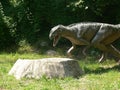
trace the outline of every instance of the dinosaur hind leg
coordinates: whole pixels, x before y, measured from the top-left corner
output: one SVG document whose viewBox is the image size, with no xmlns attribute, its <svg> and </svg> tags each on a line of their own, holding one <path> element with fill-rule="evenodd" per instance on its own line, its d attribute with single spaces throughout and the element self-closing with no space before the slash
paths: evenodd
<svg viewBox="0 0 120 90">
<path fill-rule="evenodd" d="M 91 47 L 89 46 L 87 46 L 83 49 L 82 54 L 85 56 L 87 56 L 86 51 L 87 50 Z"/>
<path fill-rule="evenodd" d="M 107 55 L 107 53 L 106 52 L 102 52 L 102 54 L 98 61 L 100 62 L 98 63 L 100 63 L 106 59 Z M 87 50 L 91 47 L 90 46 L 86 46 L 83 50 L 82 52 L 84 56 L 87 56 L 86 51 Z"/>
<path fill-rule="evenodd" d="M 116 57 L 120 59 L 120 51 L 117 49 L 111 44 L 112 45 L 108 45 L 107 48 L 109 49 L 110 53 L 114 55 Z"/>
<path fill-rule="evenodd" d="M 120 58 L 120 51 L 115 48 L 112 44 L 108 45 L 99 44 L 99 45 L 94 46 L 96 47 L 104 52 L 110 53 L 115 56 L 115 57 Z"/>
</svg>

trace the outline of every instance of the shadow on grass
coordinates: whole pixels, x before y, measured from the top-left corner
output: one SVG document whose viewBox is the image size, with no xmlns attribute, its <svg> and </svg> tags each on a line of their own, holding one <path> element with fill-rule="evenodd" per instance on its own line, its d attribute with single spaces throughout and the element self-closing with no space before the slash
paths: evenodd
<svg viewBox="0 0 120 90">
<path fill-rule="evenodd" d="M 116 71 L 118 71 L 119 73 L 120 69 L 120 65 L 119 64 L 112 67 L 103 68 L 105 67 L 99 67 L 93 70 L 94 69 L 86 68 L 87 67 L 84 68 L 85 74 L 101 74 L 106 73 L 113 70 Z"/>
</svg>

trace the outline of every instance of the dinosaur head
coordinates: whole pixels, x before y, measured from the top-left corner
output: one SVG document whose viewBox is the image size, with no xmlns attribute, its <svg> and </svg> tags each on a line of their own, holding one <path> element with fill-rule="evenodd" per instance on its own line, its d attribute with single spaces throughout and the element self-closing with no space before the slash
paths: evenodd
<svg viewBox="0 0 120 90">
<path fill-rule="evenodd" d="M 53 46 L 55 47 L 60 39 L 62 31 L 62 26 L 64 25 L 58 25 L 54 27 L 53 27 L 50 32 L 49 37 L 51 39 L 53 39 Z"/>
</svg>

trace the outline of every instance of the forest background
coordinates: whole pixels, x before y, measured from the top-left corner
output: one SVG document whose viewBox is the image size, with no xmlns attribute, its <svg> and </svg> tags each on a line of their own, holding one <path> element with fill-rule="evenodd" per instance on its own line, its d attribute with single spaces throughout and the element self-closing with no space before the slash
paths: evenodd
<svg viewBox="0 0 120 90">
<path fill-rule="evenodd" d="M 56 25 L 60 24 L 67 25 L 74 23 L 83 22 L 100 22 L 114 24 L 119 24 L 120 22 L 120 0 L 0 0 L 0 51 L 4 51 L 9 50 L 9 51 L 16 50 L 22 45 L 24 46 L 24 42 L 26 45 L 26 43 L 35 48 L 41 48 L 41 40 L 47 42 L 48 46 L 52 46 L 51 42 L 48 37 L 50 29 Z M 61 44 L 68 44 L 65 42 L 69 42 L 67 40 L 63 40 L 62 42 L 61 40 Z M 119 48 L 119 39 L 116 44 Z"/>
</svg>

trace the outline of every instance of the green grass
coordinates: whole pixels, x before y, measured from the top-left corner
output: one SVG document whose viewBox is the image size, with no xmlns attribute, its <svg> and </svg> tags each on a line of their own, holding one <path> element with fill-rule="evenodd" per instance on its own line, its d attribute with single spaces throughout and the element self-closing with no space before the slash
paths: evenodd
<svg viewBox="0 0 120 90">
<path fill-rule="evenodd" d="M 79 79 L 74 78 L 70 77 L 69 77 L 62 79 L 56 79 L 58 78 L 51 79 L 47 79 L 47 78 L 43 76 L 42 78 L 38 80 L 32 79 L 28 79 L 24 78 L 20 80 L 16 80 L 13 76 L 9 76 L 8 74 L 9 70 L 10 70 L 17 59 L 22 58 L 22 59 L 25 58 L 33 59 L 50 57 L 50 56 L 35 54 L 37 53 L 27 53 L 21 54 L 17 53 L 5 54 L 7 53 L 4 53 L 0 54 L 0 90 L 120 90 L 120 66 L 113 61 L 115 60 L 108 60 L 102 63 L 101 64 L 91 58 L 87 58 L 83 60 L 79 60 L 79 63 L 81 67 L 85 73 L 85 74 L 79 77 Z M 62 56 L 58 56 L 56 57 L 60 57 Z"/>
</svg>

